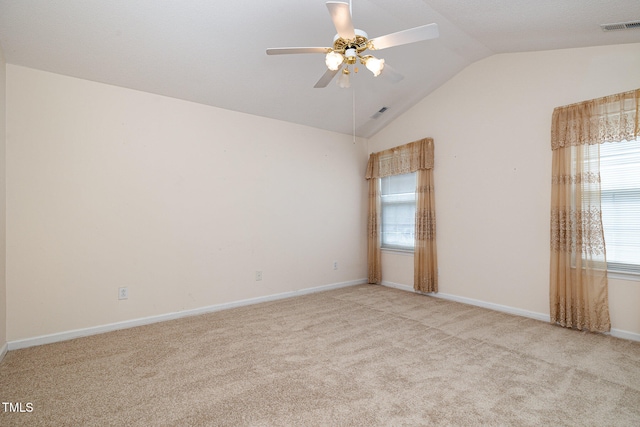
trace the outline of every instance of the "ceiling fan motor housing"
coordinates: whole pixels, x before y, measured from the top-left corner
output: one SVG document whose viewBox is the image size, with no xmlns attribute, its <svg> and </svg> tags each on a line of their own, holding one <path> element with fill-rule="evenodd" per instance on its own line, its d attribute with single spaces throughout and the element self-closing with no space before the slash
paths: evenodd
<svg viewBox="0 0 640 427">
<path fill-rule="evenodd" d="M 345 51 L 345 61 L 349 64 L 354 64 L 356 61 L 357 57 L 357 53 L 355 48 L 348 47 Z"/>
<path fill-rule="evenodd" d="M 341 53 L 348 57 L 347 50 L 351 49 L 355 49 L 357 55 L 364 51 L 368 48 L 368 37 L 367 33 L 358 29 L 354 29 L 356 35 L 355 39 L 345 40 L 338 35 L 334 36 L 333 51 Z"/>
</svg>

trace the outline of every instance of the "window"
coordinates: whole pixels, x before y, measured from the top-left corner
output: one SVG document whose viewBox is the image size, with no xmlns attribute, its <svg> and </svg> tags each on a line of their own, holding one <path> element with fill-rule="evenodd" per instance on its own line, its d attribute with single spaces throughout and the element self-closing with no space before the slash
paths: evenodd
<svg viewBox="0 0 640 427">
<path fill-rule="evenodd" d="M 381 234 L 382 238 L 381 245 L 382 248 L 414 251 L 416 196 L 416 172 L 413 173 L 384 177 L 380 179 L 381 187 Z"/>
<path fill-rule="evenodd" d="M 633 141 L 600 144 L 601 205 L 606 248 L 607 269 L 612 272 L 640 274 L 640 139 Z"/>
</svg>

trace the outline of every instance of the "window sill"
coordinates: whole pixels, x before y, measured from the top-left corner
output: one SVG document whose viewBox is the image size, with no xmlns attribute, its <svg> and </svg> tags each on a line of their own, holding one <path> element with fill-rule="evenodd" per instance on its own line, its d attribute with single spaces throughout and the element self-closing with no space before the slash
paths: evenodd
<svg viewBox="0 0 640 427">
<path fill-rule="evenodd" d="M 640 282 L 640 274 L 625 272 L 608 271 L 607 273 L 607 277 L 611 279 L 622 280 Z"/>
<path fill-rule="evenodd" d="M 386 248 L 381 248 L 381 251 L 387 253 L 404 256 L 413 256 L 414 254 L 414 250 L 406 249 Z"/>
</svg>

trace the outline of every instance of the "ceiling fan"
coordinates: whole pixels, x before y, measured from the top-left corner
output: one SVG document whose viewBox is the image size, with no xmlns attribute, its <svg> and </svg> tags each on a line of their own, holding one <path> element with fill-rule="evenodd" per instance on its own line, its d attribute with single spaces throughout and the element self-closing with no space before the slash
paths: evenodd
<svg viewBox="0 0 640 427">
<path fill-rule="evenodd" d="M 374 51 L 435 38 L 439 37 L 438 26 L 434 23 L 413 28 L 370 39 L 366 32 L 354 28 L 349 3 L 329 1 L 326 4 L 337 32 L 334 38 L 332 47 L 300 47 L 270 48 L 265 51 L 269 55 L 315 53 L 326 53 L 325 62 L 328 69 L 315 85 L 315 88 L 325 88 L 342 68 L 342 72 L 338 80 L 338 85 L 343 88 L 351 87 L 349 77 L 350 73 L 349 66 L 353 66 L 355 72 L 359 71 L 356 66 L 358 61 L 368 69 L 376 76 L 382 74 L 394 82 L 401 81 L 404 77 L 388 65 L 383 60 L 366 53 L 367 50 Z"/>
</svg>

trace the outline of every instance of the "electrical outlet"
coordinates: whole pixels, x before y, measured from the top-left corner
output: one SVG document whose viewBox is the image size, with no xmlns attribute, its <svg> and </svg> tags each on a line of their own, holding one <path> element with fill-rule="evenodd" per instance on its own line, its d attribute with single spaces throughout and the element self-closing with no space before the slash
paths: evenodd
<svg viewBox="0 0 640 427">
<path fill-rule="evenodd" d="M 336 270 L 338 269 L 338 261 L 334 261 L 333 264 L 333 269 Z"/>
<path fill-rule="evenodd" d="M 123 300 L 128 299 L 128 287 L 120 287 L 118 290 L 118 298 L 119 300 Z"/>
<path fill-rule="evenodd" d="M 255 280 L 257 281 L 261 281 L 262 279 L 262 271 L 256 271 L 255 274 Z"/>
</svg>

